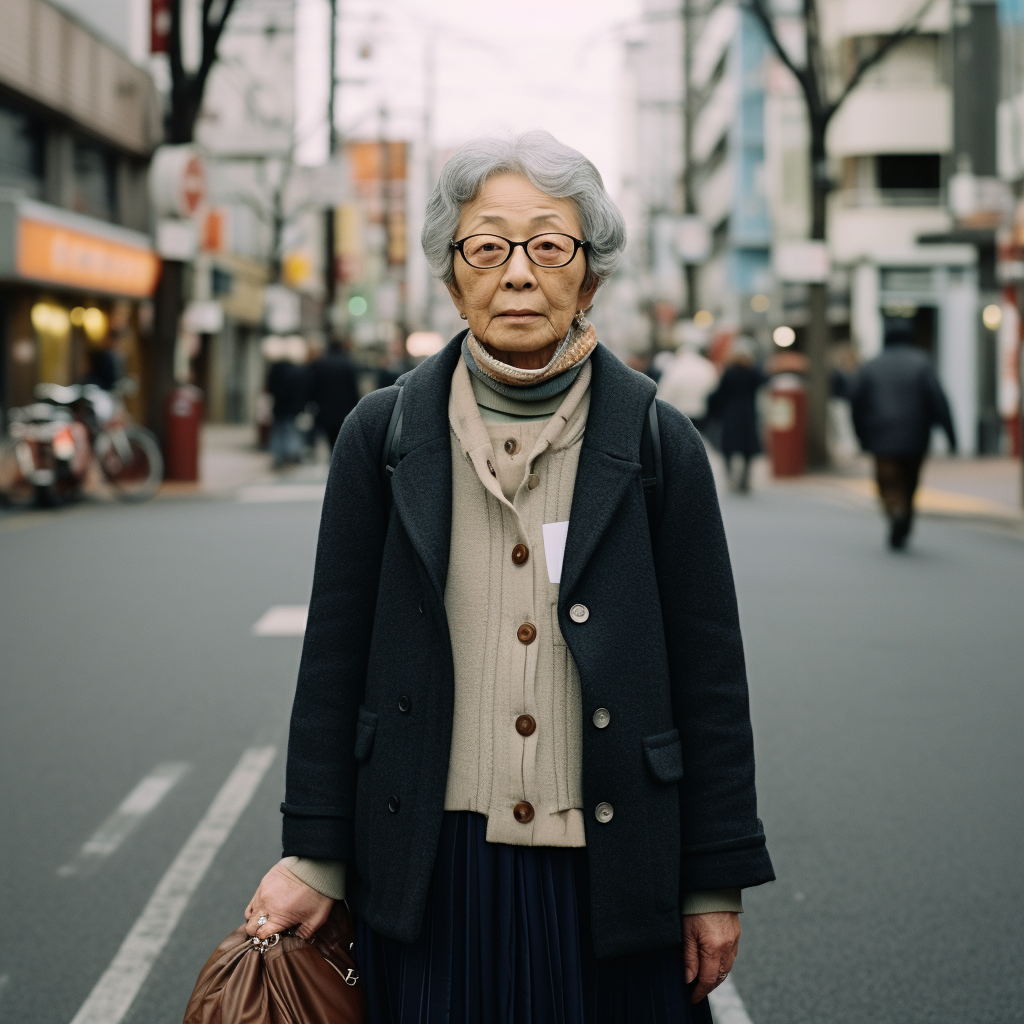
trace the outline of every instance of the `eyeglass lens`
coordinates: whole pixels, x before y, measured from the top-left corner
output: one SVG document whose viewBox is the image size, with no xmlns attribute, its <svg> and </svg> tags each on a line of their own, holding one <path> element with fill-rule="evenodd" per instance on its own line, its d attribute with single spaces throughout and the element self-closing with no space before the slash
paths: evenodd
<svg viewBox="0 0 1024 1024">
<path fill-rule="evenodd" d="M 529 258 L 538 266 L 557 268 L 571 262 L 575 252 L 575 241 L 571 236 L 559 233 L 545 233 L 530 239 L 526 248 Z M 509 256 L 510 242 L 499 236 L 482 234 L 471 236 L 464 240 L 462 250 L 467 263 L 478 269 L 486 269 L 501 265 Z"/>
</svg>

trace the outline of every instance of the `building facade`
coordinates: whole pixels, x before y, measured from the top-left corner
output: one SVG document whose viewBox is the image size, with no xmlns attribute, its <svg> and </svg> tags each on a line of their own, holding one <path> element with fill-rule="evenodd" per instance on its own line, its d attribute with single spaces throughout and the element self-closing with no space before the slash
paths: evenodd
<svg viewBox="0 0 1024 1024">
<path fill-rule="evenodd" d="M 91 29 L 45 0 L 5 0 L 0 38 L 0 411 L 31 401 L 34 385 L 44 381 L 65 384 L 87 377 L 94 354 L 102 350 L 113 354 L 118 371 L 134 378 L 144 387 L 130 403 L 136 416 L 144 415 L 146 338 L 151 314 L 149 303 L 160 267 L 150 245 L 146 174 L 149 158 L 161 134 L 159 98 L 149 75 Z"/>
</svg>

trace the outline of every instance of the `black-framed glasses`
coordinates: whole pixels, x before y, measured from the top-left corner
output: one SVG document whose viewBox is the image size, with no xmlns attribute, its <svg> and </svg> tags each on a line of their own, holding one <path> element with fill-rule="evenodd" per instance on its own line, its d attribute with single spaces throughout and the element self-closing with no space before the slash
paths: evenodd
<svg viewBox="0 0 1024 1024">
<path fill-rule="evenodd" d="M 515 249 L 521 246 L 531 262 L 540 267 L 552 269 L 563 267 L 571 263 L 580 249 L 587 253 L 591 243 L 566 234 L 549 232 L 536 235 L 524 241 L 514 242 L 504 237 L 490 234 L 474 234 L 450 243 L 451 248 L 458 251 L 468 265 L 476 269 L 492 269 L 502 266 L 510 259 Z"/>
</svg>

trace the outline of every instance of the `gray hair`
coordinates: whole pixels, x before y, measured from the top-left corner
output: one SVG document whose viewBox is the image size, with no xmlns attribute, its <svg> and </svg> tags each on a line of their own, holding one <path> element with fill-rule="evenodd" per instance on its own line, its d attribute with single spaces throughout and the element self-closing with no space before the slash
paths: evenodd
<svg viewBox="0 0 1024 1024">
<path fill-rule="evenodd" d="M 507 138 L 480 137 L 465 144 L 448 160 L 428 201 L 421 241 L 427 261 L 434 275 L 447 283 L 454 279 L 453 252 L 450 245 L 454 238 L 464 204 L 473 200 L 486 180 L 495 175 L 505 173 L 523 174 L 537 189 L 552 197 L 572 199 L 577 209 L 584 238 L 591 243 L 587 259 L 588 275 L 600 282 L 606 280 L 618 266 L 625 246 L 626 234 L 623 217 L 606 192 L 601 175 L 591 161 L 544 130 L 533 129 Z"/>
</svg>

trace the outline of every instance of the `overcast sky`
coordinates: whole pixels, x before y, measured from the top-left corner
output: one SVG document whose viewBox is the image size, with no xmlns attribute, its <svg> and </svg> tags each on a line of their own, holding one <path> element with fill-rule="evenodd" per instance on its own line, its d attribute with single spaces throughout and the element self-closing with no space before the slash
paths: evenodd
<svg viewBox="0 0 1024 1024">
<path fill-rule="evenodd" d="M 341 9 L 339 123 L 343 136 L 373 138 L 379 133 L 381 105 L 387 106 L 390 132 L 397 137 L 422 137 L 429 40 L 434 39 L 434 143 L 438 149 L 449 149 L 479 133 L 542 126 L 595 161 L 613 192 L 618 189 L 622 38 L 639 16 L 638 0 L 338 0 Z M 297 66 L 300 133 L 310 162 L 322 157 L 326 140 L 321 113 L 326 105 L 327 0 L 298 0 Z"/>
</svg>

